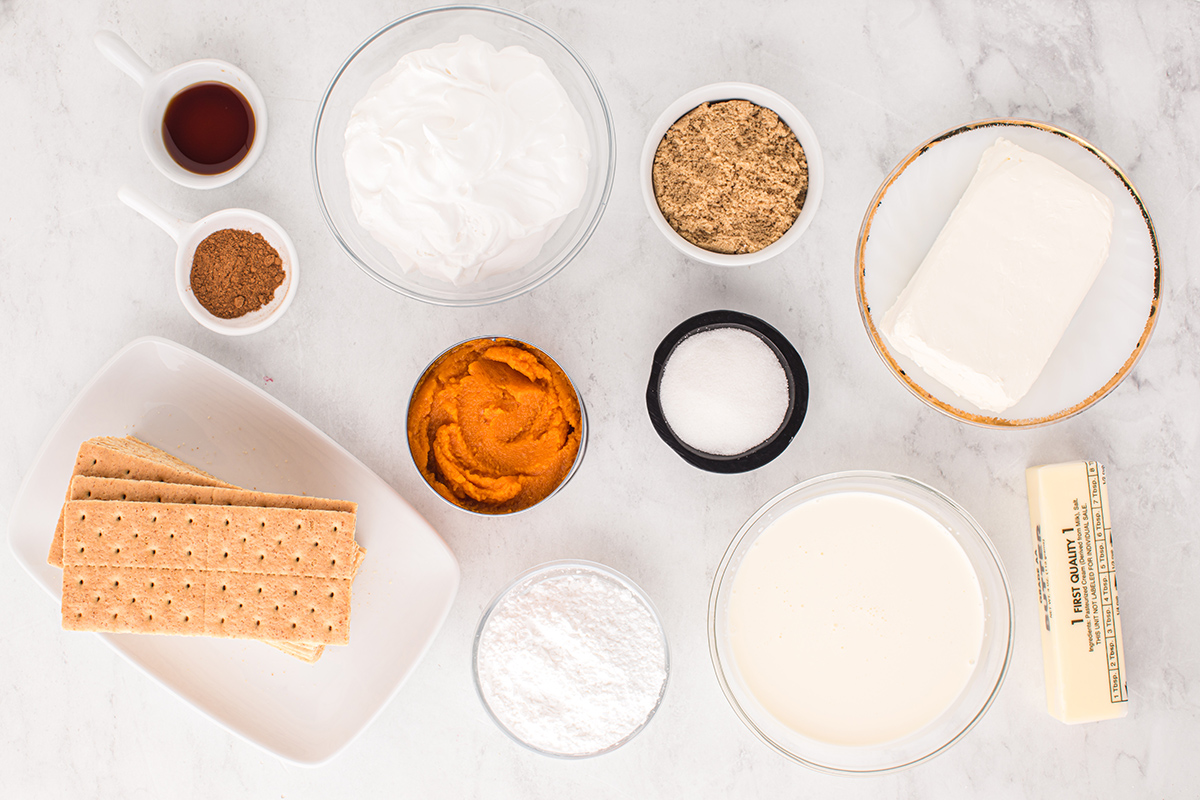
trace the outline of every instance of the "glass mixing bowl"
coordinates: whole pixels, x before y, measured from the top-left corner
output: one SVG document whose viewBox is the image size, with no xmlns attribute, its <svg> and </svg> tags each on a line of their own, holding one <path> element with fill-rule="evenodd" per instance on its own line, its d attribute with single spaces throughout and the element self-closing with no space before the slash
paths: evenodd
<svg viewBox="0 0 1200 800">
<path fill-rule="evenodd" d="M 614 569 L 598 563 L 584 560 L 560 560 L 545 563 L 530 569 L 520 575 L 494 598 L 483 613 L 475 634 L 472 651 L 472 674 L 476 692 L 488 715 L 505 734 L 520 745 L 541 754 L 566 759 L 588 758 L 610 752 L 622 746 L 639 734 L 649 723 L 661 706 L 670 674 L 670 658 L 668 644 L 662 620 L 648 595 L 631 579 Z M 480 680 L 480 642 L 498 606 L 511 597 L 523 594 L 541 582 L 570 575 L 591 575 L 610 582 L 629 591 L 655 622 L 661 637 L 663 660 L 661 680 L 657 698 L 641 723 L 624 735 L 591 752 L 583 753 L 563 753 L 541 748 L 523 739 L 503 722 L 489 703 Z M 591 609 L 590 613 L 600 613 L 598 609 Z M 585 608 L 580 613 L 589 613 Z"/>
<path fill-rule="evenodd" d="M 504 9 L 476 6 L 448 6 L 420 11 L 390 23 L 362 43 L 336 72 L 320 104 L 313 134 L 312 167 L 320 209 L 335 239 L 355 263 L 371 277 L 400 294 L 432 304 L 450 306 L 477 306 L 503 301 L 527 292 L 550 279 L 577 255 L 593 233 L 606 207 L 615 174 L 615 129 L 602 90 L 586 64 L 565 42 L 535 21 Z M 471 34 L 499 49 L 515 44 L 542 58 L 566 91 L 583 120 L 591 146 L 587 186 L 579 206 L 571 212 L 533 260 L 520 269 L 460 287 L 416 272 L 404 273 L 388 250 L 359 225 L 352 209 L 343 160 L 344 134 L 352 109 L 378 77 L 390 70 L 404 54 L 457 40 L 461 34 Z"/>
<path fill-rule="evenodd" d="M 959 740 L 978 722 L 998 693 L 1009 664 L 1013 641 L 1011 597 L 1001 560 L 983 529 L 957 504 L 939 491 L 910 478 L 886 472 L 857 471 L 829 474 L 800 483 L 770 500 L 744 524 L 727 550 L 716 573 L 710 598 L 708 618 L 710 653 L 721 688 L 737 715 L 758 738 L 780 753 L 810 768 L 837 774 L 878 774 L 904 769 L 938 755 Z M 741 674 L 732 650 L 729 623 L 729 603 L 738 569 L 757 537 L 783 515 L 807 501 L 844 492 L 871 493 L 903 502 L 930 516 L 950 533 L 965 554 L 977 578 L 982 597 L 984 616 L 982 644 L 972 673 L 958 696 L 932 722 L 898 739 L 879 744 L 853 746 L 833 744 L 806 737 L 774 717 L 751 692 Z"/>
</svg>

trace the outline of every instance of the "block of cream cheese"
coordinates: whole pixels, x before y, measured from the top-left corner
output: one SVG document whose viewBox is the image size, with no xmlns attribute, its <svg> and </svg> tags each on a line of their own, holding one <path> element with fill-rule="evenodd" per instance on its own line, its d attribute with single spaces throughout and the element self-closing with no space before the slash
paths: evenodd
<svg viewBox="0 0 1200 800">
<path fill-rule="evenodd" d="M 895 350 L 911 358 L 933 378 L 982 410 L 999 413 L 1016 404 L 1035 382 L 1107 259 L 1111 237 L 1113 203 L 1095 188 L 1052 161 L 1000 138 L 982 155 L 977 171 L 916 273 L 883 318 L 880 329 Z"/>
<path fill-rule="evenodd" d="M 1040 607 L 1047 704 L 1050 715 L 1066 723 L 1088 722 L 1125 716 L 1129 707 L 1105 473 L 1102 465 L 1089 461 L 1028 468 L 1026 474 Z"/>
</svg>

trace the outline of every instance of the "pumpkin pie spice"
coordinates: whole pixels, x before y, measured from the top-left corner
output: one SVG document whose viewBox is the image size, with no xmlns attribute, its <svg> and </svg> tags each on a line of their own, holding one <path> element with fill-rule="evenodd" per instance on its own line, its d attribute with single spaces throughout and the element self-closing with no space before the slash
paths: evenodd
<svg viewBox="0 0 1200 800">
<path fill-rule="evenodd" d="M 190 277 L 191 288 L 198 302 L 214 316 L 224 319 L 237 318 L 257 310 L 270 303 L 285 277 L 282 260 L 277 250 L 268 243 L 261 234 L 232 229 L 224 229 L 215 232 L 204 239 L 195 251 Z"/>
</svg>

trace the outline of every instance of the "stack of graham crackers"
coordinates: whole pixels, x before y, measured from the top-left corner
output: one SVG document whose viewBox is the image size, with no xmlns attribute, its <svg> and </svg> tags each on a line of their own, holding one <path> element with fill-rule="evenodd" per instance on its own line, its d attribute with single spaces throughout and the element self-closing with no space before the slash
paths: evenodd
<svg viewBox="0 0 1200 800">
<path fill-rule="evenodd" d="M 347 501 L 242 490 L 135 438 L 98 437 L 83 442 L 47 561 L 63 569 L 62 626 L 69 630 L 171 634 L 257 639 L 310 663 L 320 658 L 326 644 L 348 644 L 351 584 L 366 552 L 354 540 L 357 505 Z"/>
</svg>

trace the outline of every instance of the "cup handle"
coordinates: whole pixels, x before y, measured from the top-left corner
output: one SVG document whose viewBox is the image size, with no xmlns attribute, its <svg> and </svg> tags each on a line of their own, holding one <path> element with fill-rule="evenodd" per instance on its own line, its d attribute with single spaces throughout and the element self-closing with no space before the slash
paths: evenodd
<svg viewBox="0 0 1200 800">
<path fill-rule="evenodd" d="M 134 52 L 128 44 L 115 33 L 106 30 L 97 32 L 94 37 L 94 43 L 102 55 L 136 81 L 140 86 L 145 87 L 153 76 L 154 72 L 146 62 Z"/>
<path fill-rule="evenodd" d="M 158 226 L 172 237 L 178 245 L 182 243 L 190 225 L 168 213 L 140 192 L 127 185 L 122 185 L 119 189 L 117 195 L 122 202 Z"/>
</svg>

